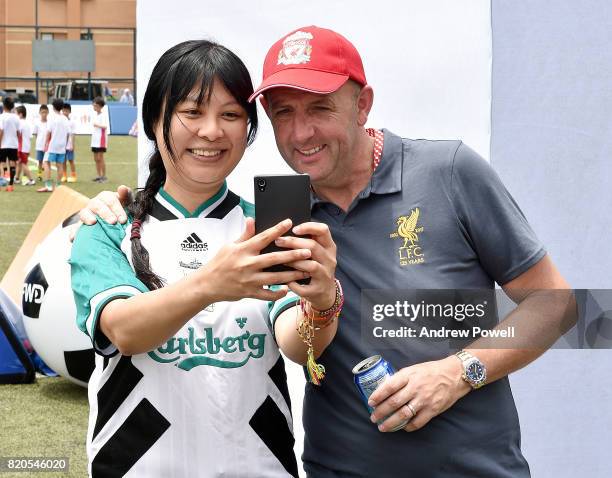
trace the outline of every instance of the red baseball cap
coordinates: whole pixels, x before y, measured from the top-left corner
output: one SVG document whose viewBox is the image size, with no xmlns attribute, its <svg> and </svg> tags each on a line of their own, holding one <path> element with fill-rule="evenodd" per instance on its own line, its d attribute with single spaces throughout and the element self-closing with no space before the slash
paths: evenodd
<svg viewBox="0 0 612 478">
<path fill-rule="evenodd" d="M 341 35 L 331 30 L 312 26 L 297 29 L 280 39 L 271 47 L 266 56 L 263 69 L 263 80 L 261 84 L 249 98 L 249 103 L 265 91 L 277 87 L 288 87 L 310 92 L 324 94 L 333 92 L 340 88 L 347 80 L 351 79 L 362 85 L 367 84 L 361 58 L 354 45 Z"/>
</svg>

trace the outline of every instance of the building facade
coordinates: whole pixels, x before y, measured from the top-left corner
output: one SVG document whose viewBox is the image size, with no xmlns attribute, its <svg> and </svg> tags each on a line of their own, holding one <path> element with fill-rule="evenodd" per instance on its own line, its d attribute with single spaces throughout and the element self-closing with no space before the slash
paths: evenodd
<svg viewBox="0 0 612 478">
<path fill-rule="evenodd" d="M 42 71 L 37 74 L 32 67 L 33 40 L 92 40 L 95 48 L 95 70 L 90 73 L 91 79 L 108 80 L 108 92 L 119 99 L 124 88 L 135 89 L 135 46 L 136 0 L 0 0 L 0 89 L 11 92 L 31 92 L 35 95 L 38 88 L 38 101 L 45 102 L 52 96 L 57 83 L 75 79 L 88 79 L 88 73 L 76 71 Z"/>
</svg>

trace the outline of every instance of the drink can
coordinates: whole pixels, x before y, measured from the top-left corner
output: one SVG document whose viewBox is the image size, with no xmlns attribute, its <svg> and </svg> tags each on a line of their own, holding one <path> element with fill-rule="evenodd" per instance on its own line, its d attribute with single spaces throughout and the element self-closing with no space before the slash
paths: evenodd
<svg viewBox="0 0 612 478">
<path fill-rule="evenodd" d="M 369 398 L 372 394 L 382 382 L 395 373 L 393 368 L 381 355 L 375 355 L 358 363 L 352 370 L 354 377 L 354 382 L 364 403 L 370 414 L 375 410 L 368 405 Z M 405 427 L 410 420 L 408 419 L 399 425 L 392 431 L 396 431 Z M 377 423 L 382 423 L 384 419 Z"/>
</svg>

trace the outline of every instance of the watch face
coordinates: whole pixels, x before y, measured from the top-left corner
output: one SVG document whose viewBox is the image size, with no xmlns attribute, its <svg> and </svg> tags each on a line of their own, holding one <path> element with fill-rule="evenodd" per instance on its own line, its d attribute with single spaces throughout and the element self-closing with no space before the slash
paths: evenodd
<svg viewBox="0 0 612 478">
<path fill-rule="evenodd" d="M 480 362 L 476 361 L 472 361 L 466 368 L 465 372 L 468 379 L 472 382 L 478 382 L 482 380 L 485 376 L 485 372 L 484 368 Z"/>
</svg>

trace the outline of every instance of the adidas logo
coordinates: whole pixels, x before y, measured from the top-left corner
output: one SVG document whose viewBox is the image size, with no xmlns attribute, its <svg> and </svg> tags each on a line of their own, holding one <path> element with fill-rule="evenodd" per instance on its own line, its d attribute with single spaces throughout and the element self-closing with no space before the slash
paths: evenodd
<svg viewBox="0 0 612 478">
<path fill-rule="evenodd" d="M 193 252 L 206 251 L 208 250 L 208 244 L 203 242 L 196 233 L 191 233 L 187 238 L 182 241 L 181 246 L 181 250 Z"/>
</svg>

